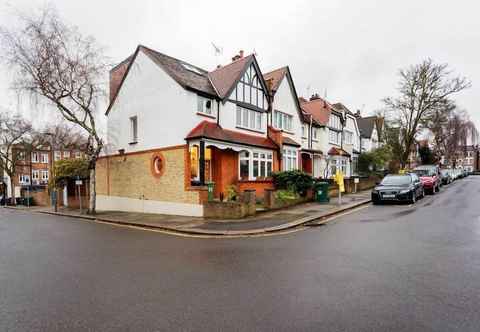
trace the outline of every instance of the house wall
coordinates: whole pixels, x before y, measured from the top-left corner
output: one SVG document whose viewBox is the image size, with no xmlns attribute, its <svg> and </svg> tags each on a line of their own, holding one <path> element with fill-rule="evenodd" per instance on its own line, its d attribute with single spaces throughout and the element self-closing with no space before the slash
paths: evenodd
<svg viewBox="0 0 480 332">
<path fill-rule="evenodd" d="M 215 119 L 197 114 L 197 95 L 184 89 L 142 52 L 139 52 L 118 94 L 117 98 L 108 115 L 107 128 L 108 143 L 106 154 L 116 153 L 119 149 L 123 149 L 127 152 L 135 152 L 158 148 L 185 144 L 185 138 L 189 131 L 203 120 L 216 121 Z M 131 145 L 131 128 L 130 120 L 132 116 L 137 116 L 138 126 L 138 143 Z M 213 106 L 217 108 L 217 102 Z"/>
<path fill-rule="evenodd" d="M 297 106 L 293 90 L 287 77 L 285 77 L 282 81 L 278 89 L 275 94 L 272 109 L 277 110 L 282 112 L 293 116 L 292 127 L 293 127 L 291 132 L 284 131 L 283 135 L 292 139 L 298 143 L 302 143 L 301 131 L 302 127 L 302 123 Z"/>
<path fill-rule="evenodd" d="M 122 156 L 118 155 L 100 158 L 97 163 L 96 179 L 97 183 L 97 209 L 102 210 L 114 210 L 194 216 L 203 216 L 203 207 L 200 203 L 200 195 L 198 191 L 190 189 L 188 175 L 189 168 L 187 147 L 183 145 L 164 149 L 128 154 Z M 160 153 L 164 159 L 164 173 L 159 178 L 152 173 L 152 157 Z"/>
</svg>

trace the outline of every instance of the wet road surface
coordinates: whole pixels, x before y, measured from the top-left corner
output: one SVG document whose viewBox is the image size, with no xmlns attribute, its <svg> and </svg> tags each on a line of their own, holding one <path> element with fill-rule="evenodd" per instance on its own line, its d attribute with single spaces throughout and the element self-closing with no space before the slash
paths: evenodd
<svg viewBox="0 0 480 332">
<path fill-rule="evenodd" d="M 327 225 L 280 236 L 233 239 L 208 239 L 186 238 L 65 218 L 0 209 L 0 331 L 480 331 L 480 178 L 472 176 L 454 183 L 435 196 L 428 196 L 414 206 L 404 205 L 370 206 L 339 218 Z"/>
</svg>

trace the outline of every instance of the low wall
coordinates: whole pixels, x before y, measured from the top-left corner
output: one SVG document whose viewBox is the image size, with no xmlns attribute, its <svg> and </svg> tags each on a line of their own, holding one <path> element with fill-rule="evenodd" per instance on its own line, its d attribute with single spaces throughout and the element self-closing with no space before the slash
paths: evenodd
<svg viewBox="0 0 480 332">
<path fill-rule="evenodd" d="M 203 206 L 199 204 L 177 203 L 160 201 L 136 199 L 124 197 L 101 195 L 97 195 L 96 198 L 97 209 L 100 210 L 119 211 L 134 212 L 160 214 L 189 216 L 202 217 L 203 215 Z"/>
<path fill-rule="evenodd" d="M 237 201 L 208 201 L 203 204 L 205 218 L 222 219 L 240 219 L 248 216 L 255 215 L 256 211 L 256 199 L 255 190 L 246 190 L 241 194 L 241 198 Z"/>
<path fill-rule="evenodd" d="M 264 203 L 264 207 L 268 209 L 279 209 L 284 208 L 311 201 L 313 197 L 313 193 L 310 189 L 307 193 L 306 197 L 300 197 L 296 199 L 292 199 L 284 200 L 278 198 L 275 190 L 271 189 L 265 190 Z"/>
<path fill-rule="evenodd" d="M 359 177 L 359 183 L 357 183 L 357 189 L 356 187 L 357 192 L 364 190 L 372 189 L 380 179 L 377 177 Z M 345 192 L 347 194 L 355 192 L 355 184 L 353 178 L 349 178 L 344 180 Z M 338 186 L 333 180 L 329 179 L 329 197 L 338 197 Z"/>
</svg>

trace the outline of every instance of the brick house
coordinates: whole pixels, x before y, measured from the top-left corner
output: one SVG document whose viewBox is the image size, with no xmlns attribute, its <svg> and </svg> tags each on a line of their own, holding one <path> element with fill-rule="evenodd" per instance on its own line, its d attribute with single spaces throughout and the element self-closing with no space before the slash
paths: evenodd
<svg viewBox="0 0 480 332">
<path fill-rule="evenodd" d="M 15 198 L 26 197 L 33 197 L 34 204 L 39 205 L 50 205 L 49 198 L 48 185 L 52 170 L 54 161 L 62 159 L 77 158 L 83 158 L 83 153 L 80 149 L 74 148 L 66 148 L 59 150 L 52 151 L 51 147 L 47 145 L 40 146 L 30 151 L 21 145 L 16 145 L 12 147 L 12 154 L 18 155 L 17 164 L 15 168 L 15 174 L 13 177 L 13 189 L 11 185 L 10 177 L 4 172 L 4 181 L 6 185 L 7 197 L 12 197 L 12 194 Z"/>
<path fill-rule="evenodd" d="M 255 55 L 244 56 L 242 51 L 228 64 L 209 71 L 143 46 L 139 46 L 133 54 L 110 71 L 110 103 L 107 110 L 107 146 L 105 154 L 97 162 L 97 205 L 99 210 L 120 210 L 198 216 L 203 216 L 203 203 L 207 196 L 207 183 L 211 181 L 215 183 L 214 197 L 225 196 L 233 184 L 238 190 L 255 189 L 257 197 L 262 197 L 265 189 L 274 187 L 270 175 L 276 171 L 302 168 L 301 157 L 302 151 L 310 145 L 302 136 L 304 114 L 300 106 L 289 68 L 283 67 L 262 75 Z"/>
</svg>

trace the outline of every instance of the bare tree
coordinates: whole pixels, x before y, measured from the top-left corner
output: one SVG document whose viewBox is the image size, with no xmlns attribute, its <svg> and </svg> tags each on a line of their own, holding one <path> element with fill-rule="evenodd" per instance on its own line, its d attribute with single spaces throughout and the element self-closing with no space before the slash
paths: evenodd
<svg viewBox="0 0 480 332">
<path fill-rule="evenodd" d="M 18 16 L 20 24 L 19 29 L 0 28 L 0 37 L 4 61 L 14 74 L 13 88 L 22 93 L 27 93 L 35 99 L 47 101 L 55 106 L 56 110 L 68 121 L 80 127 L 88 138 L 88 147 L 86 151 L 90 169 L 90 205 L 89 212 L 94 214 L 96 209 L 95 168 L 96 161 L 104 146 L 96 121 L 97 109 L 100 100 L 105 97 L 105 83 L 102 78 L 108 70 L 108 64 L 102 50 L 93 38 L 81 35 L 77 28 L 65 24 L 59 17 L 55 10 L 49 7 L 45 7 L 39 11 L 38 15 Z"/>
<path fill-rule="evenodd" d="M 442 148 L 445 159 L 449 164 L 456 168 L 457 159 L 466 153 L 466 148 L 469 140 L 473 146 L 478 141 L 478 132 L 473 122 L 469 119 L 468 114 L 464 111 L 459 111 L 457 110 L 451 114 L 444 128 L 444 138 L 442 141 Z"/>
<path fill-rule="evenodd" d="M 30 123 L 24 119 L 18 116 L 14 116 L 8 113 L 0 113 L 0 168 L 7 174 L 10 179 L 10 183 L 12 204 L 15 204 L 14 182 L 14 178 L 16 175 L 16 169 L 19 162 L 25 160 L 27 157 L 25 151 L 24 146 L 29 144 L 31 139 L 32 127 Z"/>
<path fill-rule="evenodd" d="M 465 77 L 452 77 L 447 64 L 435 64 L 430 58 L 419 64 L 411 66 L 409 68 L 400 70 L 399 92 L 399 96 L 395 98 L 388 98 L 384 99 L 387 108 L 394 112 L 394 117 L 402 134 L 401 139 L 402 143 L 405 148 L 400 158 L 400 163 L 404 168 L 408 160 L 409 154 L 415 142 L 415 137 L 418 133 L 420 129 L 424 128 L 425 122 L 434 112 L 440 110 L 441 106 L 449 103 L 451 95 L 471 86 L 470 82 Z"/>
</svg>

